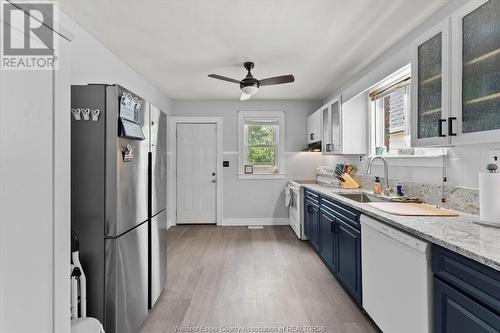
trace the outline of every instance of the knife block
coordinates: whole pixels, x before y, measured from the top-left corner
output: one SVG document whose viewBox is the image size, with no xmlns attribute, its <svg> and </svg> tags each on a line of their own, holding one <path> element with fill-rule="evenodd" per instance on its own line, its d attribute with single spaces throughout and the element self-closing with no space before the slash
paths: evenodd
<svg viewBox="0 0 500 333">
<path fill-rule="evenodd" d="M 341 183 L 341 188 L 348 189 L 355 189 L 360 188 L 360 186 L 348 173 L 344 173 L 340 176 L 346 181 Z"/>
</svg>

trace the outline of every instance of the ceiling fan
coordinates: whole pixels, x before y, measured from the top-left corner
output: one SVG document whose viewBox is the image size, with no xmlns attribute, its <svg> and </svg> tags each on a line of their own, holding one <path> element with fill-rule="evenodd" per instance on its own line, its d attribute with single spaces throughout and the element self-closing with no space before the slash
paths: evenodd
<svg viewBox="0 0 500 333">
<path fill-rule="evenodd" d="M 209 77 L 239 84 L 242 91 L 242 96 L 241 94 L 240 100 L 248 100 L 253 95 L 257 92 L 260 86 L 273 85 L 288 83 L 294 82 L 294 75 L 287 75 L 268 78 L 260 80 L 257 79 L 252 76 L 251 71 L 254 67 L 254 62 L 245 62 L 244 67 L 248 72 L 245 78 L 240 81 L 235 79 L 230 78 L 215 74 L 208 74 Z"/>
</svg>

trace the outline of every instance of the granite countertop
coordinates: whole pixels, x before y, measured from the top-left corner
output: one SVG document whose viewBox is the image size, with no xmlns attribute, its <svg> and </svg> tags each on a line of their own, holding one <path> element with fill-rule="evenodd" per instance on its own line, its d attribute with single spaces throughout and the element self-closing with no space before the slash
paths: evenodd
<svg viewBox="0 0 500 333">
<path fill-rule="evenodd" d="M 355 190 L 351 190 L 327 187 L 316 184 L 302 184 L 302 186 L 327 197 L 334 199 L 358 210 L 364 214 L 386 223 L 399 229 L 423 239 L 436 244 L 500 271 L 500 228 L 489 227 L 480 225 L 473 222 L 480 221 L 478 216 L 457 212 L 460 216 L 454 217 L 402 216 L 389 214 L 370 206 L 365 203 L 361 203 L 336 195 L 340 193 L 352 193 L 369 192 L 361 189 Z"/>
</svg>

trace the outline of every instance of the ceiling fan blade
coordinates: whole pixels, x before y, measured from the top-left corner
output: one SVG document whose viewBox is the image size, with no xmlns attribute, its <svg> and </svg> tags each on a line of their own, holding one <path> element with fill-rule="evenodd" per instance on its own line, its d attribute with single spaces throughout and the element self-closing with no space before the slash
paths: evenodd
<svg viewBox="0 0 500 333">
<path fill-rule="evenodd" d="M 251 98 L 251 95 L 247 94 L 246 94 L 242 92 L 240 99 L 240 101 L 247 100 Z"/>
<path fill-rule="evenodd" d="M 230 78 L 215 74 L 209 74 L 208 76 L 212 78 L 213 78 L 230 82 L 240 84 L 240 82 L 241 81 Z"/>
<path fill-rule="evenodd" d="M 292 75 L 283 75 L 285 76 L 280 76 L 268 78 L 261 80 L 259 80 L 259 86 L 274 85 L 288 83 L 294 82 L 294 76 Z"/>
</svg>

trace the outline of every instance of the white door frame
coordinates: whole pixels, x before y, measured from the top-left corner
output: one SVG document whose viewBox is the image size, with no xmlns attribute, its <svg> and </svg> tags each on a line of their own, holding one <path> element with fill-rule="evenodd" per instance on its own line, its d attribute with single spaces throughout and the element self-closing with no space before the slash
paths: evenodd
<svg viewBox="0 0 500 333">
<path fill-rule="evenodd" d="M 216 134 L 216 171 L 217 175 L 216 192 L 216 225 L 222 225 L 223 199 L 223 169 L 222 165 L 223 161 L 223 117 L 203 117 L 205 116 L 182 117 L 172 116 L 170 123 L 170 140 L 168 141 L 172 143 L 171 149 L 172 153 L 171 172 L 172 195 L 170 201 L 173 212 L 172 218 L 173 222 L 173 226 L 177 224 L 177 171 L 177 124 L 216 124 L 217 133 Z"/>
</svg>

